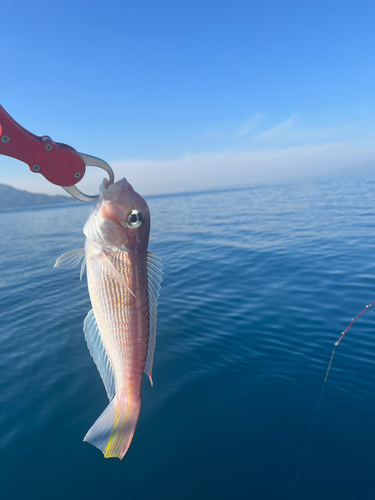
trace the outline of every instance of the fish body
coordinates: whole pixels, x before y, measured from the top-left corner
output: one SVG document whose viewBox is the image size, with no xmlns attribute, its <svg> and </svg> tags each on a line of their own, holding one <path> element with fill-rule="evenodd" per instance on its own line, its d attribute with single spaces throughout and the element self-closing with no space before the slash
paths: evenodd
<svg viewBox="0 0 375 500">
<path fill-rule="evenodd" d="M 86 239 L 84 252 L 89 291 L 92 307 L 84 323 L 84 330 L 89 349 L 101 375 L 110 401 L 108 406 L 88 432 L 84 439 L 101 449 L 106 457 L 116 457 L 123 458 L 130 445 L 136 427 L 141 405 L 141 388 L 143 372 L 147 373 L 152 384 L 152 366 L 156 334 L 156 311 L 162 273 L 159 258 L 147 252 L 150 228 L 150 214 L 146 201 L 123 179 L 109 186 L 103 181 L 98 202 L 84 227 Z M 64 261 L 74 256 L 74 251 L 64 255 L 56 262 L 56 267 L 64 267 Z"/>
</svg>

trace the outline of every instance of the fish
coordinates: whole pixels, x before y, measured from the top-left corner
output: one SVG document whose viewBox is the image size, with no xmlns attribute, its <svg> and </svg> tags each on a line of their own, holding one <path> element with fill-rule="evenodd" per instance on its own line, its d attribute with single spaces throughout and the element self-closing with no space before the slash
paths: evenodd
<svg viewBox="0 0 375 500">
<path fill-rule="evenodd" d="M 70 251 L 59 257 L 54 266 L 59 268 L 74 267 L 82 261 L 80 279 L 86 268 L 89 295 L 92 307 L 85 318 L 83 328 L 88 348 L 98 369 L 107 393 L 109 403 L 83 439 L 101 450 L 106 458 L 115 457 L 122 459 L 128 450 L 134 435 L 141 407 L 141 388 L 144 371 L 153 386 L 152 371 L 156 337 L 157 308 L 163 273 L 160 258 L 147 251 L 150 231 L 150 211 L 146 202 L 124 178 L 110 185 L 105 178 L 99 190 L 99 199 L 83 228 L 86 239 L 84 248 Z"/>
</svg>

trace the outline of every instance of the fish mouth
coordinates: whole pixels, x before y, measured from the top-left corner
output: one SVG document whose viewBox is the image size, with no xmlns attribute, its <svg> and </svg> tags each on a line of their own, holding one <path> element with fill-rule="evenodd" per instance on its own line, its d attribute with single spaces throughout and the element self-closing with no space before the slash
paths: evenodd
<svg viewBox="0 0 375 500">
<path fill-rule="evenodd" d="M 106 201 L 110 199 L 111 201 L 119 194 L 130 185 L 125 177 L 114 183 L 109 185 L 108 179 L 104 178 L 99 191 L 99 201 Z"/>
</svg>

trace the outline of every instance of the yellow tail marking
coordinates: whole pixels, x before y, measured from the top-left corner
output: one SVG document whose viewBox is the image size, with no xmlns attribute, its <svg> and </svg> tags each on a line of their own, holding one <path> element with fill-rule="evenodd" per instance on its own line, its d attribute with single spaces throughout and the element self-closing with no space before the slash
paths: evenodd
<svg viewBox="0 0 375 500">
<path fill-rule="evenodd" d="M 108 457 L 109 450 L 112 444 L 112 442 L 114 438 L 116 430 L 120 417 L 120 413 L 115 405 L 115 414 L 113 427 L 107 446 L 104 454 L 105 458 L 109 458 Z"/>
<path fill-rule="evenodd" d="M 119 442 L 121 439 L 121 431 L 126 424 L 129 412 L 129 409 L 126 410 L 125 416 L 121 416 L 121 412 L 115 406 L 115 415 L 113 428 L 104 454 L 104 458 L 109 458 L 113 456 L 113 452 L 117 453 L 122 450 L 118 450 Z M 120 419 L 121 417 L 120 429 L 117 428 L 119 424 Z"/>
</svg>

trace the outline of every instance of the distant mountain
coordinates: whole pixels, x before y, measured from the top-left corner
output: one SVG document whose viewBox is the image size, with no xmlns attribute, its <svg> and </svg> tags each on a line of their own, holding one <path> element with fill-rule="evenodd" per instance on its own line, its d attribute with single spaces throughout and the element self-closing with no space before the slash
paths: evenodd
<svg viewBox="0 0 375 500">
<path fill-rule="evenodd" d="M 53 196 L 25 191 L 16 189 L 8 185 L 0 184 L 0 209 L 41 205 L 52 204 L 73 203 L 74 198 L 62 195 Z"/>
</svg>

